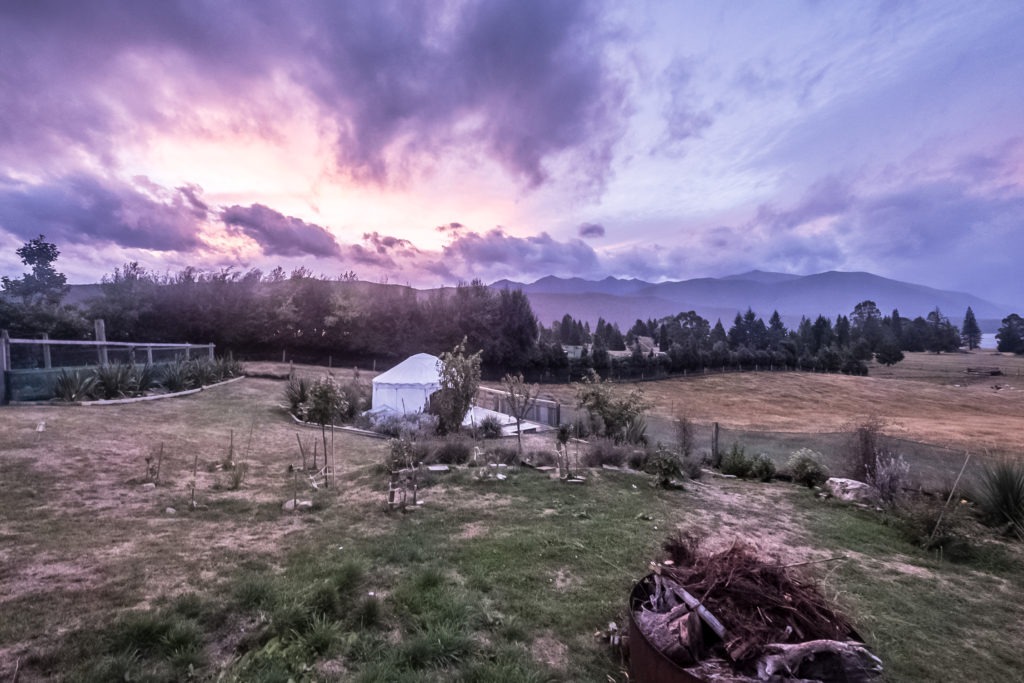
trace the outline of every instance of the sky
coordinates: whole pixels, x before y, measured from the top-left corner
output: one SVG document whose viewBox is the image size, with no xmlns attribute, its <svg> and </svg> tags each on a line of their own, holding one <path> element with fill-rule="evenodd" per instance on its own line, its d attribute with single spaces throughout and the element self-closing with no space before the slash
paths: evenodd
<svg viewBox="0 0 1024 683">
<path fill-rule="evenodd" d="M 577 2 L 573 0 L 401 1 L 213 0 L 90 2 L 0 0 L 0 273 L 15 275 L 25 271 L 14 250 L 41 233 L 61 249 L 57 267 L 74 283 L 94 282 L 132 260 L 152 271 L 305 268 L 332 277 L 353 271 L 359 279 L 426 287 L 504 278 L 528 282 L 543 276 L 632 277 L 656 281 L 723 276 L 755 269 L 807 275 L 828 270 L 858 271 L 973 294 L 1020 310 L 1024 299 L 1024 2 L 994 1 Z"/>
</svg>

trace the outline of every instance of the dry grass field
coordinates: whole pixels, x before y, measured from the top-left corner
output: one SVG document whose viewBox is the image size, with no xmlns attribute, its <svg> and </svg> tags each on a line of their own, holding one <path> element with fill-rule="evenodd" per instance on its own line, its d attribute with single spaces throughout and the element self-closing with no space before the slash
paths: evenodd
<svg viewBox="0 0 1024 683">
<path fill-rule="evenodd" d="M 771 373 L 759 372 L 716 374 L 638 383 L 655 406 L 651 413 L 668 421 L 684 415 L 699 423 L 719 422 L 723 427 L 750 430 L 807 433 L 840 431 L 865 417 L 877 416 L 889 422 L 890 434 L 919 442 L 960 449 L 1024 452 L 1024 358 L 986 352 L 967 354 L 908 354 L 906 360 L 890 369 L 873 363 L 867 378 L 801 372 Z M 544 386 L 544 392 L 565 403 L 573 403 L 575 394 L 571 385 Z M 999 366 L 1005 375 L 981 378 L 966 375 L 966 367 Z"/>
<path fill-rule="evenodd" d="M 314 510 L 296 514 L 281 511 L 297 480 L 287 467 L 299 462 L 296 434 L 309 445 L 320 431 L 295 425 L 279 406 L 287 366 L 255 363 L 248 371 L 261 375 L 178 399 L 101 407 L 9 406 L 0 410 L 0 680 L 79 680 L 178 680 L 185 678 L 236 680 L 485 681 L 566 681 L 625 680 L 621 664 L 592 635 L 610 620 L 622 620 L 626 594 L 672 530 L 702 528 L 718 546 L 742 540 L 793 563 L 842 556 L 844 561 L 822 564 L 818 576 L 886 662 L 889 680 L 1020 680 L 1024 626 L 1015 607 L 1024 597 L 1020 545 L 985 537 L 967 564 L 956 564 L 913 546 L 883 516 L 824 503 L 799 486 L 707 479 L 680 492 L 653 489 L 644 475 L 592 471 L 582 488 L 568 487 L 530 470 L 517 471 L 506 482 L 480 481 L 468 470 L 426 483 L 423 508 L 407 515 L 385 512 L 384 441 L 343 433 L 336 434 L 338 488 L 315 492 L 302 482 L 300 496 L 314 499 Z M 998 443 L 1019 453 L 1024 449 L 1024 386 L 1013 373 L 1022 359 L 1000 358 L 1008 375 L 967 385 L 943 363 L 961 357 L 911 357 L 905 367 L 866 378 L 797 374 L 741 374 L 644 383 L 657 415 L 667 422 L 682 410 L 695 419 L 732 425 L 798 431 L 833 430 L 867 413 L 891 417 L 900 433 L 945 444 Z M 361 609 L 376 613 L 374 628 L 360 626 L 339 612 L 338 623 L 287 621 L 318 600 L 325 579 L 351 570 L 352 562 L 363 569 Z M 235 463 L 245 463 L 248 471 L 236 490 L 222 469 L 233 431 Z M 175 625 L 148 647 L 142 639 L 144 616 Z M 160 484 L 146 487 L 146 460 L 163 445 Z M 551 436 L 533 435 L 526 448 L 551 450 Z M 197 509 L 189 510 L 194 462 Z M 571 398 L 568 386 L 544 389 Z"/>
</svg>

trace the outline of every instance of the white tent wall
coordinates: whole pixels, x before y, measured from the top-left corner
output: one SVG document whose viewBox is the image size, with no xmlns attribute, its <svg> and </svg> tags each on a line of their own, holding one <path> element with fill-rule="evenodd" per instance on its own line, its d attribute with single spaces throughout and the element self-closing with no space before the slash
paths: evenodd
<svg viewBox="0 0 1024 683">
<path fill-rule="evenodd" d="M 416 354 L 372 380 L 372 410 L 388 409 L 401 414 L 421 412 L 425 409 L 429 396 L 440 388 L 439 358 L 428 354 Z"/>
</svg>

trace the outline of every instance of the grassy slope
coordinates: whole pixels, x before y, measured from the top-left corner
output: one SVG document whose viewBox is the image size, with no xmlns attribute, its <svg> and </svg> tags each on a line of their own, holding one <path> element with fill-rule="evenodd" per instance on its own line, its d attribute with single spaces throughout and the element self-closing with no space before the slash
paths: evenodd
<svg viewBox="0 0 1024 683">
<path fill-rule="evenodd" d="M 957 565 L 917 550 L 877 516 L 816 501 L 809 492 L 787 485 L 711 480 L 682 492 L 660 492 L 636 475 L 596 472 L 583 487 L 568 487 L 527 470 L 505 482 L 477 481 L 469 472 L 449 475 L 424 491 L 424 508 L 407 515 L 382 511 L 384 481 L 375 466 L 384 456 L 385 442 L 338 435 L 340 489 L 317 495 L 318 510 L 296 516 L 278 510 L 293 489 L 286 465 L 297 460 L 296 428 L 277 408 L 281 382 L 250 379 L 184 399 L 95 409 L 8 408 L 0 412 L 0 613 L 19 617 L 0 620 L 0 678 L 8 678 L 20 657 L 23 681 L 55 677 L 103 679 L 129 671 L 173 681 L 192 669 L 205 678 L 226 667 L 241 678 L 270 680 L 286 672 L 346 680 L 622 680 L 621 666 L 591 635 L 613 619 L 623 623 L 625 598 L 668 532 L 685 526 L 707 529 L 712 544 L 725 545 L 739 537 L 792 563 L 844 555 L 847 560 L 814 565 L 827 591 L 852 613 L 859 628 L 886 661 L 891 680 L 1015 680 L 1024 666 L 1017 644 L 1024 641 L 1024 629 L 1013 609 L 1024 597 L 1019 549 L 995 543 L 970 565 Z M 244 454 L 250 427 L 255 437 L 246 457 L 251 472 L 239 492 L 213 488 L 225 474 L 206 470 L 223 459 L 233 429 L 237 451 Z M 152 492 L 139 488 L 144 455 L 165 443 L 164 483 Z M 206 508 L 186 512 L 193 457 L 199 458 L 198 499 Z M 45 418 L 48 429 L 39 435 L 34 427 Z"/>
</svg>

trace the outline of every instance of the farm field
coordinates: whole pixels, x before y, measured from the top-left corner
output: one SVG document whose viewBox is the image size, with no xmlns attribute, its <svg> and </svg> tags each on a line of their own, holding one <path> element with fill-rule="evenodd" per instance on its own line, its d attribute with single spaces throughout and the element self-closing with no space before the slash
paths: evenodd
<svg viewBox="0 0 1024 683">
<path fill-rule="evenodd" d="M 596 469 L 582 486 L 569 487 L 533 470 L 517 470 L 506 481 L 479 480 L 471 469 L 439 476 L 420 492 L 425 504 L 409 514 L 384 511 L 386 441 L 344 433 L 336 434 L 337 488 L 298 494 L 314 501 L 312 512 L 283 512 L 280 505 L 294 495 L 296 478 L 287 468 L 300 462 L 296 434 L 309 446 L 320 431 L 295 425 L 280 407 L 283 380 L 252 377 L 175 400 L 99 407 L 11 406 L 0 413 L 0 680 L 101 680 L 146 679 L 305 680 L 420 681 L 571 681 L 626 680 L 621 661 L 593 636 L 612 620 L 624 625 L 626 597 L 670 533 L 700 528 L 716 548 L 740 541 L 789 563 L 838 559 L 811 565 L 827 594 L 840 604 L 885 663 L 889 680 L 1022 680 L 1024 629 L 1016 608 L 1024 597 L 1022 548 L 981 533 L 971 555 L 956 563 L 915 547 L 885 515 L 819 500 L 807 489 L 780 482 L 765 484 L 707 477 L 679 492 L 654 489 L 648 476 Z M 833 430 L 863 414 L 891 415 L 908 435 L 963 447 L 987 437 L 1020 454 L 1024 418 L 1024 386 L 1011 375 L 996 379 L 1008 388 L 956 387 L 941 367 L 924 358 L 914 378 L 749 374 L 644 383 L 656 418 L 669 422 L 685 404 L 691 418 L 741 427 Z M 225 460 L 233 434 L 233 460 L 248 467 L 237 489 L 217 464 Z M 159 486 L 145 487 L 147 462 L 164 446 Z M 552 436 L 531 435 L 525 448 L 551 450 Z M 259 374 L 284 374 L 286 366 L 266 365 Z M 189 510 L 194 463 L 197 510 Z"/>
</svg>

